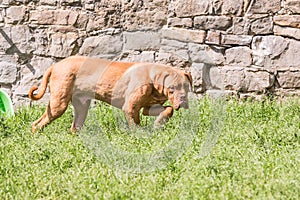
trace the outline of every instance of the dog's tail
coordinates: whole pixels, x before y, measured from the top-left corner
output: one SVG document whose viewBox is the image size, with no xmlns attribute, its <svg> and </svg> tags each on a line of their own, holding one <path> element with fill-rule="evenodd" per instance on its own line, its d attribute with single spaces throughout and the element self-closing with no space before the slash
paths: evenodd
<svg viewBox="0 0 300 200">
<path fill-rule="evenodd" d="M 39 88 L 36 86 L 31 87 L 30 91 L 29 89 L 28 97 L 32 100 L 38 100 L 42 98 L 45 93 L 48 83 L 50 77 L 52 72 L 52 67 L 53 66 L 49 67 L 43 76 L 42 82 L 41 85 L 41 90 L 37 93 L 39 94 L 34 95 L 33 93 Z"/>
</svg>

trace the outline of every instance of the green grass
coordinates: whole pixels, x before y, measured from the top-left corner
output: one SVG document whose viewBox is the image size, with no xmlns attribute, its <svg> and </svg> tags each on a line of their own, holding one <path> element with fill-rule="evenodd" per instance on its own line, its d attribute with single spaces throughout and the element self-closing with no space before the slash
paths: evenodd
<svg viewBox="0 0 300 200">
<path fill-rule="evenodd" d="M 124 125 L 121 113 L 107 105 L 101 104 L 91 109 L 84 129 L 77 135 L 70 134 L 69 130 L 72 120 L 72 108 L 68 109 L 67 113 L 40 132 L 32 136 L 30 124 L 43 113 L 44 108 L 39 106 L 19 109 L 13 118 L 0 118 L 0 199 L 299 199 L 300 192 L 300 105 L 298 100 L 292 99 L 282 102 L 278 102 L 266 100 L 261 102 L 240 102 L 236 100 L 222 101 L 215 101 L 205 98 L 191 105 L 191 109 L 177 112 L 167 125 L 158 129 L 152 129 L 153 117 L 143 117 L 142 121 L 143 127 L 130 129 Z"/>
</svg>

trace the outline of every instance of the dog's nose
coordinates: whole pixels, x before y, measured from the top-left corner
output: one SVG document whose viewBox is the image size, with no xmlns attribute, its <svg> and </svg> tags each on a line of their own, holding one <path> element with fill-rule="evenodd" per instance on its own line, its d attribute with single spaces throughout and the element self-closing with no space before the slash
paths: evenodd
<svg viewBox="0 0 300 200">
<path fill-rule="evenodd" d="M 187 97 L 186 99 L 186 94 L 180 94 L 179 98 L 181 102 L 182 101 L 186 101 Z"/>
</svg>

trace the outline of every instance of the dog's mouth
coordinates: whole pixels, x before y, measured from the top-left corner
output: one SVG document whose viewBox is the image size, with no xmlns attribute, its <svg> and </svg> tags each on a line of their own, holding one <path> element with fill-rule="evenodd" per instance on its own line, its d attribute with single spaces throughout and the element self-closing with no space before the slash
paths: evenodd
<svg viewBox="0 0 300 200">
<path fill-rule="evenodd" d="M 188 109 L 189 107 L 189 106 L 188 102 L 183 101 L 181 102 L 180 102 L 173 104 L 173 108 L 177 111 L 178 110 L 181 108 Z"/>
</svg>

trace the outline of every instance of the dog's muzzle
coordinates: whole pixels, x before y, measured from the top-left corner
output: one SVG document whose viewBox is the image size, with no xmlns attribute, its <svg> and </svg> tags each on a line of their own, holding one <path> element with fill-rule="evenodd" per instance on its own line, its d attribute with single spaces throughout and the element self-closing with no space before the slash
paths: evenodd
<svg viewBox="0 0 300 200">
<path fill-rule="evenodd" d="M 174 109 L 177 110 L 180 108 L 188 109 L 189 107 L 188 98 L 187 100 L 187 95 L 183 94 L 182 94 L 177 98 L 177 102 L 175 103 L 174 104 Z"/>
</svg>

